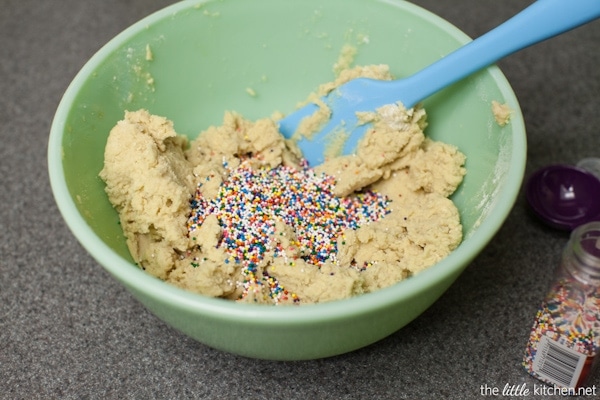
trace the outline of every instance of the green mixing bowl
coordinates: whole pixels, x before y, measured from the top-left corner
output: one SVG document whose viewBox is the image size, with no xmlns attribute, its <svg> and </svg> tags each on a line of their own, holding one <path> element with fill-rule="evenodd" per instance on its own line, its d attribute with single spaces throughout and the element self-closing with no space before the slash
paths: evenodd
<svg viewBox="0 0 600 400">
<path fill-rule="evenodd" d="M 109 131 L 126 111 L 143 108 L 174 121 L 177 132 L 193 137 L 211 124 L 220 124 L 225 110 L 235 110 L 252 119 L 268 116 L 275 110 L 289 112 L 320 84 L 333 79 L 332 67 L 345 43 L 357 47 L 356 65 L 387 63 L 396 77 L 409 75 L 470 40 L 464 33 L 440 18 L 412 4 L 398 0 L 217 0 L 178 2 L 134 24 L 103 47 L 78 73 L 61 101 L 52 124 L 48 151 L 49 173 L 56 202 L 70 229 L 88 252 L 154 314 L 182 332 L 214 348 L 250 357 L 284 360 L 314 359 L 352 351 L 384 338 L 410 322 L 437 300 L 492 238 L 511 210 L 523 179 L 526 155 L 526 136 L 520 108 L 511 87 L 498 68 L 491 67 L 424 101 L 430 124 L 426 132 L 431 138 L 456 145 L 467 155 L 467 177 L 452 198 L 460 211 L 465 234 L 463 243 L 444 260 L 412 278 L 382 290 L 346 300 L 298 307 L 257 306 L 206 297 L 185 291 L 158 280 L 137 268 L 128 252 L 116 213 L 108 200 L 98 174 L 103 164 L 103 153 Z M 490 107 L 493 100 L 510 105 L 513 111 L 511 122 L 502 128 L 496 124 Z"/>
</svg>

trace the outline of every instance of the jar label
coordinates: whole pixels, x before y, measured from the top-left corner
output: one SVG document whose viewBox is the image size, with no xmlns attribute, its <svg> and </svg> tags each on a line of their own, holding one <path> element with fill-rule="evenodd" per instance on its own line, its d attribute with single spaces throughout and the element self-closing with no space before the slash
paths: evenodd
<svg viewBox="0 0 600 400">
<path fill-rule="evenodd" d="M 573 388 L 577 387 L 578 382 L 585 379 L 582 373 L 589 373 L 589 367 L 585 369 L 586 363 L 591 367 L 593 357 L 589 357 L 567 346 L 559 341 L 550 338 L 546 335 L 542 335 L 537 345 L 537 350 L 532 362 L 531 369 L 531 373 L 538 378 L 546 382 L 560 387 Z"/>
</svg>

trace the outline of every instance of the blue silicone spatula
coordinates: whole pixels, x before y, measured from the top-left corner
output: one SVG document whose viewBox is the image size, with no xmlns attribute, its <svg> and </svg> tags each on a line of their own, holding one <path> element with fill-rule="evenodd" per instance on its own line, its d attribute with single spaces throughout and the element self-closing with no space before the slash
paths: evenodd
<svg viewBox="0 0 600 400">
<path fill-rule="evenodd" d="M 517 51 L 582 25 L 600 17 L 600 0 L 538 0 L 510 19 L 489 32 L 465 45 L 422 70 L 404 79 L 389 81 L 382 81 L 364 78 L 353 79 L 321 98 L 332 111 L 330 120 L 317 132 L 308 139 L 303 137 L 298 140 L 298 144 L 310 166 L 317 166 L 325 161 L 326 139 L 330 133 L 342 128 L 348 136 L 343 148 L 343 154 L 352 154 L 358 142 L 366 131 L 367 126 L 359 124 L 356 112 L 375 111 L 384 105 L 400 102 L 408 109 L 429 96 Z M 317 104 L 311 103 L 286 116 L 279 123 L 280 132 L 289 139 L 293 136 L 303 118 L 313 114 L 318 108 Z"/>
</svg>

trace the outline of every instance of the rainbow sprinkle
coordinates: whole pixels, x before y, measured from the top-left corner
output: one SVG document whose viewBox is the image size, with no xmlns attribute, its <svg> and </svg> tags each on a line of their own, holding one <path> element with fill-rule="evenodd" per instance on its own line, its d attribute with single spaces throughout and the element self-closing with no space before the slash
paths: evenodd
<svg viewBox="0 0 600 400">
<path fill-rule="evenodd" d="M 217 197 L 209 201 L 201 193 L 202 181 L 191 202 L 191 214 L 188 220 L 188 232 L 192 232 L 200 226 L 208 215 L 214 214 L 224 231 L 218 247 L 224 247 L 231 256 L 230 262 L 240 263 L 245 276 L 243 297 L 254 287 L 267 285 L 272 299 L 276 302 L 291 298 L 295 302 L 299 301 L 297 295 L 288 293 L 275 279 L 264 272 L 259 277 L 258 266 L 266 252 L 272 251 L 275 257 L 287 257 L 286 250 L 274 239 L 276 219 L 282 221 L 296 232 L 300 258 L 318 267 L 327 261 L 336 262 L 338 236 L 346 229 L 357 229 L 361 226 L 380 219 L 389 213 L 388 206 L 389 200 L 384 196 L 370 190 L 347 197 L 341 198 L 334 195 L 335 178 L 324 174 L 318 175 L 304 163 L 300 169 L 285 166 L 252 169 L 246 159 L 236 169 L 230 169 L 225 161 L 223 165 L 229 172 L 228 178 L 221 184 Z"/>
<path fill-rule="evenodd" d="M 586 293 L 582 288 L 581 284 L 572 279 L 562 278 L 554 284 L 537 312 L 530 334 L 522 364 L 529 373 L 541 380 L 551 384 L 556 384 L 539 375 L 534 369 L 534 363 L 542 337 L 546 336 L 552 340 L 587 357 L 591 360 L 600 354 L 600 293 L 600 288 L 593 288 Z"/>
</svg>

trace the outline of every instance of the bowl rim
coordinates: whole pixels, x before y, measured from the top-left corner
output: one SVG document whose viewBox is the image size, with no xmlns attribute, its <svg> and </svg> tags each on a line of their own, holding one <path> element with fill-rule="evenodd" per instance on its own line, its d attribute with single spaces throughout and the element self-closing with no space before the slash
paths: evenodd
<svg viewBox="0 0 600 400">
<path fill-rule="evenodd" d="M 159 10 L 131 25 L 113 38 L 103 46 L 87 61 L 68 86 L 59 104 L 51 125 L 48 143 L 48 169 L 51 188 L 60 213 L 74 236 L 92 257 L 114 277 L 129 288 L 164 303 L 170 303 L 190 312 L 218 319 L 235 319 L 239 321 L 250 321 L 254 324 L 283 325 L 313 323 L 320 321 L 345 318 L 389 307 L 443 281 L 467 266 L 493 237 L 500 228 L 513 207 L 519 192 L 525 172 L 526 146 L 525 124 L 515 93 L 506 78 L 497 66 L 493 65 L 485 69 L 497 83 L 499 91 L 513 110 L 511 121 L 513 146 L 506 180 L 514 182 L 502 190 L 494 203 L 495 211 L 484 219 L 473 234 L 463 239 L 462 243 L 443 260 L 410 278 L 374 292 L 346 299 L 316 304 L 306 304 L 299 307 L 277 307 L 262 305 L 242 304 L 229 300 L 214 298 L 190 292 L 156 278 L 136 267 L 115 252 L 95 234 L 80 213 L 69 191 L 63 171 L 62 156 L 62 140 L 68 114 L 83 83 L 105 58 L 130 38 L 157 21 L 172 17 L 177 13 L 214 0 L 179 2 Z M 461 45 L 472 39 L 454 25 L 437 15 L 419 6 L 403 0 L 377 0 L 378 2 L 387 3 L 438 26 Z"/>
</svg>

